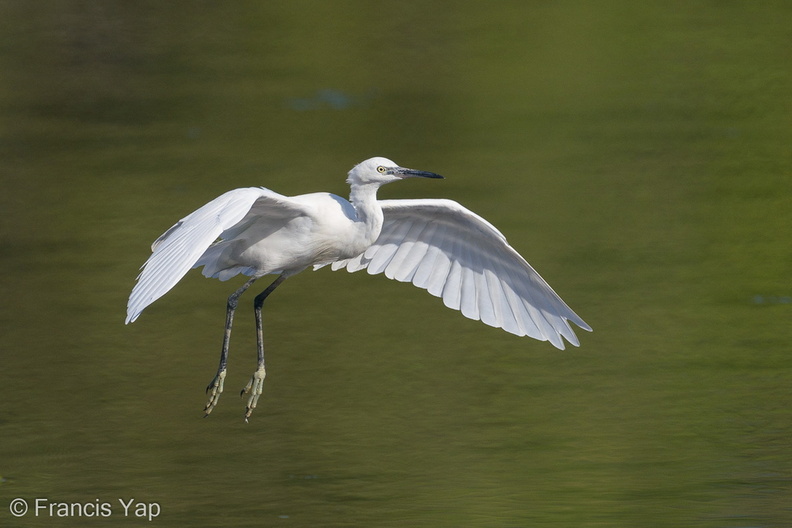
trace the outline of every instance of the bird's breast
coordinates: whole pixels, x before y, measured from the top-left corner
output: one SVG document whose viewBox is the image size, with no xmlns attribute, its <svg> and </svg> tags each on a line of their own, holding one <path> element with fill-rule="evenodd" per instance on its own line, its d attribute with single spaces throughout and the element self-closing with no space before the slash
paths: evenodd
<svg viewBox="0 0 792 528">
<path fill-rule="evenodd" d="M 312 202 L 311 228 L 302 238 L 306 252 L 304 256 L 311 259 L 311 264 L 327 263 L 354 257 L 365 251 L 379 236 L 382 226 L 381 209 L 378 215 L 374 212 L 360 210 L 344 199 L 335 195 L 322 193 L 309 196 Z"/>
</svg>

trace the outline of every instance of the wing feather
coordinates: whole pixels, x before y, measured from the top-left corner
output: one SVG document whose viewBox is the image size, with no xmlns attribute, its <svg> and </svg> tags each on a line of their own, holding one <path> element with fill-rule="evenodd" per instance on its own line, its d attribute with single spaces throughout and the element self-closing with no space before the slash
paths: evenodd
<svg viewBox="0 0 792 528">
<path fill-rule="evenodd" d="M 495 305 L 500 302 L 500 288 L 490 288 L 487 277 L 490 267 L 486 265 L 486 255 L 479 254 L 478 258 L 480 261 L 481 271 L 476 274 L 476 287 L 479 313 L 481 321 L 490 326 L 498 327 L 499 324 L 505 328 L 503 317 L 497 317 Z"/>
<path fill-rule="evenodd" d="M 480 320 L 478 302 L 476 293 L 476 272 L 474 271 L 475 261 L 475 254 L 471 254 L 468 248 L 461 244 L 462 248 L 461 252 L 464 257 L 459 260 L 460 274 L 460 301 L 462 314 L 467 317 L 476 320 Z M 469 261 L 470 265 L 466 266 L 461 263 Z"/>
<path fill-rule="evenodd" d="M 372 258 L 368 268 L 368 274 L 378 274 L 383 272 L 391 261 L 407 233 L 410 229 L 412 224 L 410 221 L 405 221 L 396 226 L 389 242 L 380 246 L 371 246 L 366 252 L 366 257 Z"/>
<path fill-rule="evenodd" d="M 457 310 L 462 310 L 461 297 L 462 269 L 459 260 L 450 260 L 450 267 L 442 291 L 442 298 L 446 307 Z"/>
<path fill-rule="evenodd" d="M 424 200 L 380 200 L 384 215 L 383 227 L 379 238 L 360 256 L 332 265 L 333 270 L 344 268 L 351 272 L 366 268 L 369 274 L 385 273 L 387 277 L 402 281 L 408 281 L 442 299 L 446 306 L 461 311 L 465 316 L 512 333 L 549 341 L 558 348 L 564 349 L 563 338 L 575 346 L 579 344 L 570 322 L 585 330 L 592 330 L 578 315 L 574 313 L 519 253 L 510 246 L 501 232 L 484 219 L 451 200 L 428 199 Z"/>
<path fill-rule="evenodd" d="M 427 240 L 429 247 L 427 254 L 417 270 L 414 282 L 415 285 L 425 289 L 433 296 L 440 297 L 451 266 L 451 261 L 447 253 L 442 250 L 439 241 L 443 240 L 447 229 L 443 224 L 437 227 L 432 240 Z"/>
<path fill-rule="evenodd" d="M 489 322 L 488 325 L 497 327 L 497 322 L 500 321 L 504 330 L 514 334 L 520 334 L 520 327 L 508 302 L 504 286 L 493 271 L 494 266 L 490 266 L 485 272 L 487 283 L 487 287 L 493 302 L 493 312 L 495 324 Z"/>
<path fill-rule="evenodd" d="M 431 248 L 424 239 L 433 237 L 436 226 L 432 224 L 425 224 L 419 236 L 412 245 L 409 252 L 405 255 L 401 270 L 393 277 L 400 282 L 413 282 L 421 264 L 425 260 L 427 253 Z"/>
<path fill-rule="evenodd" d="M 422 232 L 426 229 L 427 224 L 419 222 L 414 222 L 404 236 L 404 242 L 398 246 L 398 248 L 393 257 L 384 271 L 385 275 L 390 279 L 395 279 L 409 275 L 413 272 L 415 267 L 412 260 L 408 258 L 417 242 L 420 244 L 420 239 Z"/>
</svg>

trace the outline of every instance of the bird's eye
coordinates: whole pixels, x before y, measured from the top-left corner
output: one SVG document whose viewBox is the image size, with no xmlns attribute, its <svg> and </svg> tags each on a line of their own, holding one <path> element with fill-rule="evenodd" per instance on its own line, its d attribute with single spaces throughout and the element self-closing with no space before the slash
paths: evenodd
<svg viewBox="0 0 792 528">
<path fill-rule="evenodd" d="M 378 165 L 377 170 L 380 173 L 384 173 L 386 172 L 386 168 L 383 166 L 379 166 Z"/>
</svg>

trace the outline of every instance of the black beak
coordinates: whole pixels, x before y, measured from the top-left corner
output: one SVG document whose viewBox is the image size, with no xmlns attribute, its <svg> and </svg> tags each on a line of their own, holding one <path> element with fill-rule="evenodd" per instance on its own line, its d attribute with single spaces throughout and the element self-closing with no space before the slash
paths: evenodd
<svg viewBox="0 0 792 528">
<path fill-rule="evenodd" d="M 418 177 L 440 179 L 444 179 L 444 177 L 438 174 L 430 172 L 399 167 L 399 168 L 394 169 L 394 173 L 399 176 L 403 178 L 414 177 Z"/>
</svg>

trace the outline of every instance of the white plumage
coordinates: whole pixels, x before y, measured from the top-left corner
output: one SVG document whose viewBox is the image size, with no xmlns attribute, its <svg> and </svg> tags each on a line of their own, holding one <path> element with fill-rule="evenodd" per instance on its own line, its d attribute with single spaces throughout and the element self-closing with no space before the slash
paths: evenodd
<svg viewBox="0 0 792 528">
<path fill-rule="evenodd" d="M 203 275 L 226 280 L 240 273 L 252 278 L 229 299 L 229 311 L 221 367 L 210 389 L 216 389 L 205 412 L 210 412 L 222 388 L 233 309 L 230 304 L 257 278 L 267 274 L 282 275 L 259 300 L 286 278 L 312 266 L 317 269 L 329 264 L 334 271 L 344 268 L 351 272 L 367 269 L 369 274 L 384 273 L 388 278 L 411 283 L 442 299 L 446 306 L 461 311 L 464 316 L 521 336 L 550 341 L 556 348 L 564 349 L 562 337 L 576 346 L 580 344 L 568 321 L 590 332 L 591 328 L 575 314 L 493 225 L 454 201 L 441 199 L 403 200 L 376 200 L 376 190 L 384 184 L 411 176 L 441 178 L 433 173 L 402 168 L 386 158 L 371 158 L 351 169 L 347 181 L 351 186 L 350 201 L 326 192 L 287 197 L 264 188 L 244 188 L 227 192 L 179 221 L 154 242 L 151 253 L 130 296 L 126 322 L 133 322 L 147 306 L 169 291 L 191 268 L 203 266 Z M 254 374 L 253 390 L 246 417 L 253 410 L 258 391 Z M 259 323 L 259 355 L 263 381 L 263 348 Z"/>
<path fill-rule="evenodd" d="M 566 320 L 570 321 L 587 330 L 591 328 L 574 313 L 529 264 L 507 242 L 505 237 L 489 222 L 454 201 L 441 199 L 418 200 L 380 200 L 384 216 L 383 228 L 377 240 L 364 252 L 354 258 L 331 263 L 333 271 L 345 268 L 352 273 L 365 268 L 372 275 L 382 273 L 388 278 L 413 284 L 442 299 L 447 307 L 458 310 L 467 317 L 520 336 L 528 336 L 541 340 L 547 340 L 560 349 L 565 348 L 560 335 L 576 346 L 580 343 Z"/>
</svg>

